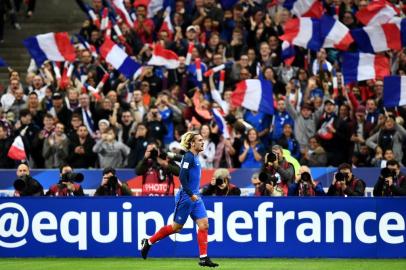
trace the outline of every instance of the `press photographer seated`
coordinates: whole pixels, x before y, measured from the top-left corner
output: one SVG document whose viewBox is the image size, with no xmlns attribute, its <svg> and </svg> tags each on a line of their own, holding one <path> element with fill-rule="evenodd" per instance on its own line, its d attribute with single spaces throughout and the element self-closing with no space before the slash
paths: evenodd
<svg viewBox="0 0 406 270">
<path fill-rule="evenodd" d="M 174 161 L 182 161 L 182 155 L 161 151 L 157 142 L 152 142 L 147 145 L 144 157 L 136 166 L 136 174 L 142 176 L 142 196 L 161 196 L 174 195 L 174 177 L 179 175 L 180 168 Z"/>
<path fill-rule="evenodd" d="M 251 181 L 251 182 L 255 187 L 255 191 L 254 195 L 257 196 L 285 196 L 283 189 L 281 186 L 280 176 L 278 175 L 273 176 L 265 172 L 261 172 L 260 174 L 256 173 L 252 176 Z"/>
<path fill-rule="evenodd" d="M 400 165 L 398 161 L 394 160 L 387 161 L 387 167 L 382 169 L 379 177 L 377 182 L 374 187 L 373 194 L 375 196 L 406 196 L 406 177 L 400 170 Z"/>
<path fill-rule="evenodd" d="M 359 179 L 353 175 L 351 165 L 346 163 L 338 165 L 337 173 L 335 173 L 332 183 L 329 188 L 327 195 L 332 196 L 365 196 L 365 183 L 363 180 Z"/>
<path fill-rule="evenodd" d="M 201 194 L 205 196 L 240 196 L 241 194 L 241 190 L 236 186 L 230 183 L 231 179 L 231 175 L 227 169 L 217 169 L 214 173 L 214 175 L 210 183 L 204 187 L 203 188 Z"/>
<path fill-rule="evenodd" d="M 17 178 L 14 182 L 14 186 L 15 190 L 14 195 L 15 197 L 26 196 L 43 196 L 44 194 L 42 185 L 35 179 L 30 175 L 30 169 L 28 165 L 24 163 L 21 163 L 17 168 L 17 173 L 16 171 Z"/>
<path fill-rule="evenodd" d="M 58 183 L 51 186 L 47 192 L 45 196 L 84 196 L 83 190 L 80 184 L 84 179 L 83 174 L 79 173 L 74 173 L 72 168 L 68 165 L 60 166 L 60 179 Z"/>
<path fill-rule="evenodd" d="M 131 190 L 126 183 L 122 183 L 117 177 L 115 168 L 110 167 L 103 169 L 103 176 L 101 184 L 97 189 L 94 195 L 95 196 L 129 196 L 133 195 Z"/>
<path fill-rule="evenodd" d="M 325 194 L 321 182 L 316 183 L 314 181 L 309 167 L 305 166 L 301 166 L 299 170 L 299 174 L 296 178 L 295 182 L 290 185 L 289 187 L 288 196 L 324 196 Z"/>
</svg>

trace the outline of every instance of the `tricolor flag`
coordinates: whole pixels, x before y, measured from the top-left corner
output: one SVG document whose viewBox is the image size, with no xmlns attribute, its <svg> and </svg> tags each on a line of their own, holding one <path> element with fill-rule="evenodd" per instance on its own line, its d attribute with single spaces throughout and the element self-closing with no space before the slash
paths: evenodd
<svg viewBox="0 0 406 270">
<path fill-rule="evenodd" d="M 147 9 L 147 17 L 150 18 L 154 17 L 158 12 L 164 8 L 164 0 L 136 0 L 133 5 L 137 8 L 137 7 L 141 5 L 146 7 Z"/>
<path fill-rule="evenodd" d="M 291 66 L 295 58 L 295 51 L 294 46 L 293 46 L 286 41 L 283 41 L 281 46 L 282 48 L 281 56 L 285 64 Z"/>
<path fill-rule="evenodd" d="M 220 71 L 219 82 L 219 93 L 221 93 L 221 95 L 224 91 L 225 75 L 225 71 L 223 70 Z"/>
<path fill-rule="evenodd" d="M 148 65 L 164 66 L 169 69 L 176 69 L 179 65 L 178 55 L 174 52 L 170 50 L 164 48 L 161 44 L 157 43 L 156 43 L 154 47 L 153 53 L 151 58 L 148 62 Z"/>
<path fill-rule="evenodd" d="M 31 56 L 36 62 L 37 66 L 41 66 L 46 60 L 57 61 L 66 61 L 73 62 L 76 57 L 75 49 L 71 43 L 67 32 L 62 32 L 58 33 L 51 33 L 43 34 L 27 38 L 22 42 L 28 50 Z"/>
<path fill-rule="evenodd" d="M 279 38 L 290 43 L 291 44 L 311 49 L 315 51 L 318 51 L 322 45 L 320 35 L 320 20 L 311 18 L 295 18 L 287 21 L 284 28 L 284 35 L 280 36 Z"/>
<path fill-rule="evenodd" d="M 283 3 L 283 7 L 291 11 L 291 13 L 297 16 L 298 17 L 305 17 L 320 18 L 323 14 L 323 5 L 321 1 L 319 0 L 287 0 Z"/>
<path fill-rule="evenodd" d="M 383 104 L 384 106 L 389 108 L 406 105 L 406 76 L 389 76 L 384 78 Z"/>
<path fill-rule="evenodd" d="M 186 54 L 185 64 L 186 66 L 190 65 L 192 56 L 192 52 L 194 48 L 194 44 L 193 42 L 189 42 L 188 47 L 187 56 Z"/>
<path fill-rule="evenodd" d="M 365 27 L 351 30 L 351 33 L 360 51 L 368 53 L 374 53 L 381 52 L 393 49 L 399 51 L 402 47 L 402 38 L 406 38 L 406 29 L 405 24 L 406 20 L 398 18 L 395 18 L 388 23 L 382 24 L 370 25 Z"/>
<path fill-rule="evenodd" d="M 225 139 L 230 138 L 230 135 L 227 126 L 227 124 L 224 118 L 218 109 L 214 108 L 213 107 L 212 111 L 214 119 L 218 127 L 220 132 L 224 137 Z"/>
<path fill-rule="evenodd" d="M 379 0 L 375 1 L 371 1 L 367 7 L 357 12 L 356 16 L 359 21 L 365 25 L 381 24 L 387 22 L 395 16 L 399 15 L 400 11 L 390 3 L 385 0 Z"/>
<path fill-rule="evenodd" d="M 107 29 L 109 26 L 109 15 L 108 8 L 104 8 L 102 14 L 102 16 L 100 29 L 102 31 L 108 30 Z"/>
<path fill-rule="evenodd" d="M 22 138 L 19 134 L 14 140 L 8 152 L 8 157 L 14 160 L 21 160 L 19 161 L 25 160 L 27 159 L 24 144 Z"/>
<path fill-rule="evenodd" d="M 173 40 L 172 39 L 174 34 L 174 28 L 172 24 L 170 14 L 171 16 L 171 8 L 172 7 L 168 6 L 165 11 L 164 16 L 164 20 L 159 31 L 159 32 L 164 31 L 166 31 L 168 34 L 169 39 Z"/>
<path fill-rule="evenodd" d="M 88 5 L 85 5 L 85 6 L 88 16 L 96 27 L 99 29 L 100 27 L 100 21 L 93 9 Z"/>
<path fill-rule="evenodd" d="M 124 5 L 124 1 L 122 0 L 112 0 L 112 2 L 114 9 L 119 15 L 124 22 L 130 27 L 132 27 L 134 23 L 130 15 Z"/>
<path fill-rule="evenodd" d="M 342 50 L 347 50 L 353 41 L 353 39 L 347 26 L 346 26 L 338 20 L 337 20 L 332 17 L 325 15 L 324 14 L 320 20 L 321 37 L 322 43 L 322 48 L 334 48 Z"/>
<path fill-rule="evenodd" d="M 386 76 L 390 75 L 390 66 L 389 59 L 382 55 L 378 55 L 363 53 L 343 53 L 343 57 L 342 70 L 343 75 L 345 84 L 352 82 L 360 81 L 379 78 L 383 78 Z"/>
<path fill-rule="evenodd" d="M 274 113 L 272 84 L 266 80 L 253 79 L 250 79 L 239 82 L 236 86 L 235 90 L 231 96 L 231 102 L 236 108 L 241 106 L 247 109 L 254 111 L 260 111 L 271 115 Z"/>
<path fill-rule="evenodd" d="M 116 69 L 126 76 L 131 81 L 134 75 L 141 65 L 129 57 L 122 48 L 121 48 L 110 39 L 105 39 L 105 41 L 100 48 L 100 53 L 105 60 L 109 63 Z"/>
<path fill-rule="evenodd" d="M 210 77 L 209 76 L 213 75 L 213 74 L 225 69 L 227 67 L 228 67 L 232 65 L 232 62 L 227 62 L 227 63 L 216 66 L 210 69 L 204 73 L 205 78 L 206 77 Z"/>
<path fill-rule="evenodd" d="M 196 58 L 195 60 L 196 70 L 196 74 L 197 80 L 198 82 L 202 82 L 202 75 L 201 60 L 200 58 Z"/>
</svg>

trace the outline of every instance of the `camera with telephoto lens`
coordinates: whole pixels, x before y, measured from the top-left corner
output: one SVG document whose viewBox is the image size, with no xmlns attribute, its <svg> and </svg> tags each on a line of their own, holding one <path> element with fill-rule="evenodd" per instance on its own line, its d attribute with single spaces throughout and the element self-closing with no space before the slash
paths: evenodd
<svg viewBox="0 0 406 270">
<path fill-rule="evenodd" d="M 154 160 L 156 160 L 158 156 L 158 150 L 155 148 L 153 148 L 150 152 L 150 158 Z"/>
<path fill-rule="evenodd" d="M 13 185 L 16 191 L 22 192 L 26 187 L 28 183 L 30 176 L 28 175 L 24 175 L 18 178 L 14 181 Z"/>
<path fill-rule="evenodd" d="M 168 158 L 174 161 L 181 162 L 183 158 L 183 156 L 185 152 L 183 151 L 182 150 L 180 154 L 179 154 L 172 152 L 161 152 L 159 156 L 161 159 L 165 159 Z"/>
<path fill-rule="evenodd" d="M 335 178 L 337 182 L 342 182 L 347 180 L 348 178 L 348 173 L 344 173 L 338 172 L 335 174 Z"/>
<path fill-rule="evenodd" d="M 306 172 L 302 172 L 304 173 L 301 173 L 301 176 L 300 181 L 304 183 L 310 183 L 311 181 L 311 177 L 310 173 Z"/>
<path fill-rule="evenodd" d="M 278 156 L 273 152 L 269 152 L 267 155 L 265 162 L 266 165 L 268 165 L 268 163 L 272 163 L 276 161 L 278 158 Z"/>
<path fill-rule="evenodd" d="M 73 182 L 79 183 L 83 182 L 84 178 L 84 175 L 81 173 L 75 173 L 71 172 L 69 173 L 65 173 L 61 175 L 61 179 L 59 185 L 63 186 L 61 187 L 66 187 L 66 184 L 63 183 L 66 182 L 75 183 Z"/>
<path fill-rule="evenodd" d="M 225 182 L 223 178 L 219 177 L 217 178 L 216 179 L 216 186 L 220 186 L 221 185 Z"/>
<path fill-rule="evenodd" d="M 111 190 L 115 190 L 118 182 L 118 178 L 115 176 L 110 176 L 108 179 L 107 183 L 107 187 Z"/>
<path fill-rule="evenodd" d="M 270 184 L 274 186 L 276 186 L 278 181 L 278 178 L 274 175 L 267 172 L 261 172 L 258 177 L 260 181 L 264 183 L 265 184 Z"/>
<path fill-rule="evenodd" d="M 388 178 L 390 177 L 395 178 L 396 174 L 396 172 L 388 168 L 384 168 L 380 171 L 382 172 L 380 173 L 383 178 L 386 179 L 384 178 Z"/>
</svg>

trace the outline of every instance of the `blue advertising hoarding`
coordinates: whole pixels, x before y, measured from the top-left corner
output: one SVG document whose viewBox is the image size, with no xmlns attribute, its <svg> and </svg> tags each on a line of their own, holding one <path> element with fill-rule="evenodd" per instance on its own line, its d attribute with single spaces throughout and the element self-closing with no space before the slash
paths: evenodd
<svg viewBox="0 0 406 270">
<path fill-rule="evenodd" d="M 406 198 L 344 198 L 338 197 L 308 198 L 214 197 L 204 197 L 209 217 L 209 254 L 213 257 L 289 257 L 382 258 L 406 258 L 406 249 L 405 238 Z M 117 197 L 95 198 L 0 198 L 0 257 L 139 257 L 140 242 L 142 238 L 150 236 L 158 229 L 165 224 L 171 223 L 174 204 L 173 197 Z M 150 252 L 150 257 L 198 257 L 195 224 L 189 219 L 180 233 L 163 240 L 153 246 Z"/>
</svg>

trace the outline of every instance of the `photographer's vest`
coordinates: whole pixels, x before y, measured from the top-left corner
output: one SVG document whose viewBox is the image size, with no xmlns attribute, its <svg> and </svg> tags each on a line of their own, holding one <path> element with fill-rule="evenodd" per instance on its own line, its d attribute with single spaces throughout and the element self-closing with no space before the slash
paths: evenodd
<svg viewBox="0 0 406 270">
<path fill-rule="evenodd" d="M 141 196 L 169 196 L 167 195 L 174 196 L 174 184 L 173 175 L 167 174 L 162 170 L 160 173 L 159 169 L 150 167 L 147 171 L 143 176 L 142 189 Z"/>
</svg>

